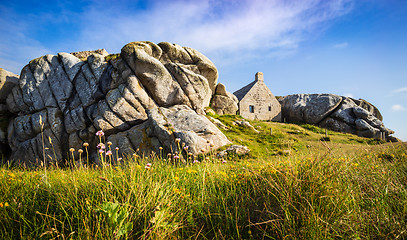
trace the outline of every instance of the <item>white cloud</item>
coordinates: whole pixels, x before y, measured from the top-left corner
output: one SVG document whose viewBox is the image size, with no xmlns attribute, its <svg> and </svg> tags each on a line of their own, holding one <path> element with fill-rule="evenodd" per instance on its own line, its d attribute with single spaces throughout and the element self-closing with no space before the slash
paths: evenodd
<svg viewBox="0 0 407 240">
<path fill-rule="evenodd" d="M 397 93 L 407 92 L 407 87 L 403 87 L 398 89 L 397 89 L 392 92 Z"/>
<path fill-rule="evenodd" d="M 111 52 L 118 52 L 123 45 L 129 42 L 146 40 L 156 42 L 167 41 L 194 48 L 203 53 L 228 62 L 262 56 L 283 57 L 292 54 L 301 42 L 318 34 L 329 26 L 330 21 L 349 12 L 353 6 L 353 0 L 333 0 L 329 1 L 319 0 L 288 1 L 276 0 L 243 0 L 239 1 L 225 0 L 209 0 L 191 1 L 183 0 L 147 2 L 142 10 L 130 6 L 138 3 L 130 0 L 118 0 L 113 3 L 109 0 L 95 0 L 78 12 L 66 14 L 62 11 L 30 17 L 11 13 L 6 9 L 0 13 L 6 13 L 0 17 L 2 36 L 0 40 L 0 64 L 5 64 L 11 66 L 24 65 L 31 59 L 46 53 L 55 53 L 59 51 L 77 51 L 104 48 Z M 73 21 L 76 29 L 65 31 L 72 31 L 70 38 L 66 38 L 57 43 L 53 42 L 51 46 L 59 46 L 53 52 L 43 46 L 50 47 L 51 43 L 37 41 L 30 28 L 40 28 L 47 23 L 56 21 Z M 8 53 L 1 54 L 5 49 L 2 45 L 7 45 Z M 26 53 L 21 51 L 25 45 Z M 66 19 L 67 14 L 70 18 Z"/>
<path fill-rule="evenodd" d="M 333 48 L 340 49 L 342 49 L 348 47 L 348 43 L 346 42 L 342 42 L 344 43 L 338 43 L 333 45 Z"/>
<path fill-rule="evenodd" d="M 392 106 L 391 109 L 393 111 L 407 111 L 407 109 L 401 105 L 400 104 L 396 104 Z"/>
<path fill-rule="evenodd" d="M 246 50 L 264 50 L 285 48 L 290 49 L 297 48 L 299 43 L 307 38 L 307 34 L 323 28 L 327 21 L 331 20 L 348 12 L 351 8 L 349 1 L 337 0 L 328 2 L 320 0 L 288 1 L 266 0 L 226 1 L 218 1 L 207 0 L 203 1 L 163 1 L 142 12 L 132 13 L 124 11 L 118 3 L 115 8 L 106 8 L 103 1 L 96 2 L 91 9 L 83 14 L 86 24 L 82 32 L 82 38 L 93 44 L 98 41 L 103 41 L 112 47 L 121 46 L 126 42 L 140 40 L 149 40 L 157 42 L 164 41 L 174 42 L 195 48 L 203 52 L 242 52 Z"/>
</svg>

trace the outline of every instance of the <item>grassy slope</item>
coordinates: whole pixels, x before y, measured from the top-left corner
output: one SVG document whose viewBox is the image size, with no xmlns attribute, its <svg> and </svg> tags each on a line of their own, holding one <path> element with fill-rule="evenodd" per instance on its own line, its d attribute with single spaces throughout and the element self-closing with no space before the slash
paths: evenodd
<svg viewBox="0 0 407 240">
<path fill-rule="evenodd" d="M 258 134 L 247 128 L 231 125 L 237 116 L 216 116 L 232 129 L 224 132 L 234 143 L 248 146 L 252 151 L 248 157 L 229 156 L 225 164 L 211 154 L 201 157 L 201 163 L 173 163 L 168 159 L 160 157 L 127 159 L 126 163 L 102 168 L 86 168 L 82 166 L 71 169 L 60 169 L 56 168 L 31 170 L 0 168 L 0 239 L 48 239 L 52 237 L 63 239 L 163 239 L 284 239 L 377 238 L 384 239 L 407 238 L 407 146 L 403 144 L 387 144 L 373 145 L 376 141 L 328 131 L 331 142 L 320 142 L 326 131 L 312 126 L 252 121 L 252 125 L 259 130 Z M 153 164 L 150 169 L 144 168 L 149 161 Z"/>
</svg>

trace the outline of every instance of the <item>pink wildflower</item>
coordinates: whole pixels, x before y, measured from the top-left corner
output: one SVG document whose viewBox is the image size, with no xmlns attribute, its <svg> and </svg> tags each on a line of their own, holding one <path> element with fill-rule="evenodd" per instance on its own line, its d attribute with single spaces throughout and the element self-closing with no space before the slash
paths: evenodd
<svg viewBox="0 0 407 240">
<path fill-rule="evenodd" d="M 101 130 L 99 130 L 96 134 L 96 136 L 100 136 L 98 137 L 104 136 L 104 132 Z"/>
</svg>

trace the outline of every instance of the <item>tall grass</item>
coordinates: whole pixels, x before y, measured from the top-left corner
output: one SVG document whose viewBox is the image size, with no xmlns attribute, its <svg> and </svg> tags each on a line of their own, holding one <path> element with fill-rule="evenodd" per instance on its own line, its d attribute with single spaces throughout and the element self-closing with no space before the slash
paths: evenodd
<svg viewBox="0 0 407 240">
<path fill-rule="evenodd" d="M 232 126 L 233 117 L 225 116 L 223 120 L 232 129 L 226 133 L 231 140 L 248 145 L 252 150 L 251 156 L 244 158 L 229 155 L 226 159 L 217 159 L 213 152 L 195 159 L 186 154 L 181 142 L 177 153 L 166 155 L 162 153 L 148 157 L 135 154 L 120 159 L 111 144 L 101 145 L 98 165 L 89 165 L 87 147 L 75 158 L 75 149 L 71 149 L 71 158 L 67 167 L 62 168 L 56 165 L 46 166 L 31 170 L 4 165 L 0 167 L 0 239 L 226 239 L 407 239 L 407 144 L 367 146 L 363 139 L 339 134 L 334 135 L 330 143 L 318 141 L 320 133 L 295 125 L 256 122 L 252 124 L 261 132 L 254 134 L 246 129 Z M 273 135 L 269 134 L 269 127 L 273 127 Z M 356 146 L 357 150 L 349 151 Z"/>
<path fill-rule="evenodd" d="M 234 161 L 229 158 L 225 164 L 214 158 L 195 163 L 168 163 L 169 159 L 159 157 L 149 158 L 132 157 L 123 164 L 96 168 L 82 167 L 63 169 L 54 167 L 35 170 L 0 168 L 0 239 L 160 239 L 324 239 L 341 238 L 364 239 L 407 239 L 407 145 L 398 145 L 353 156 L 316 152 L 263 159 Z M 117 220 L 119 214 L 122 219 Z"/>
</svg>

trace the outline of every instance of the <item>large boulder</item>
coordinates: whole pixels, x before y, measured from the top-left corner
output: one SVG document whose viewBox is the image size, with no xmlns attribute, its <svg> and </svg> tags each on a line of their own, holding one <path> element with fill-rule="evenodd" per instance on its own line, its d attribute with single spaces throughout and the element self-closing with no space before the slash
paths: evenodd
<svg viewBox="0 0 407 240">
<path fill-rule="evenodd" d="M 179 138 L 181 142 L 189 146 L 189 151 L 194 154 L 209 151 L 209 142 L 212 150 L 230 143 L 214 124 L 201 114 L 209 104 L 215 89 L 218 75 L 216 68 L 210 60 L 196 50 L 169 43 L 133 42 L 123 47 L 119 57 L 106 61 L 106 52 L 81 52 L 81 57 L 87 56 L 86 62 L 69 53 L 60 53 L 56 55 L 48 55 L 32 60 L 22 71 L 17 85 L 13 87 L 7 97 L 7 105 L 13 115 L 8 127 L 8 143 L 12 151 L 10 158 L 14 161 L 29 164 L 37 164 L 41 161 L 59 161 L 70 156 L 69 148 L 80 149 L 86 141 L 89 145 L 89 151 L 93 160 L 97 159 L 96 147 L 100 138 L 94 134 L 103 129 L 104 135 L 102 139 L 111 142 L 118 147 L 121 154 L 131 154 L 138 150 L 146 154 L 163 148 L 168 151 L 175 151 L 177 146 L 175 139 Z"/>
<path fill-rule="evenodd" d="M 282 111 L 282 116 L 283 120 L 290 122 L 304 122 L 312 124 L 317 124 L 329 115 L 332 111 L 338 107 L 341 102 L 342 98 L 339 96 L 331 94 L 293 94 L 295 95 L 290 95 L 280 98 L 279 101 L 281 105 Z"/>
<path fill-rule="evenodd" d="M 221 83 L 220 83 L 216 86 L 215 93 L 212 98 L 211 102 L 211 106 L 215 111 L 218 115 L 231 114 L 235 115 L 238 110 L 238 100 L 236 96 L 229 92 L 227 92 L 225 86 Z"/>
<path fill-rule="evenodd" d="M 364 137 L 382 139 L 384 138 L 390 141 L 395 138 L 389 136 L 395 132 L 386 128 L 381 120 L 382 116 L 376 107 L 362 99 L 356 100 L 352 98 L 339 96 L 332 94 L 296 94 L 283 97 L 279 99 L 282 107 L 283 118 L 289 122 L 300 122 L 318 125 L 322 127 L 336 131 L 355 134 Z"/>
<path fill-rule="evenodd" d="M 19 76 L 15 74 L 0 68 L 0 157 L 8 154 L 10 150 L 7 141 L 7 132 L 8 124 L 12 116 L 8 108 L 6 101 L 8 95 L 12 90 L 19 82 Z"/>
</svg>

